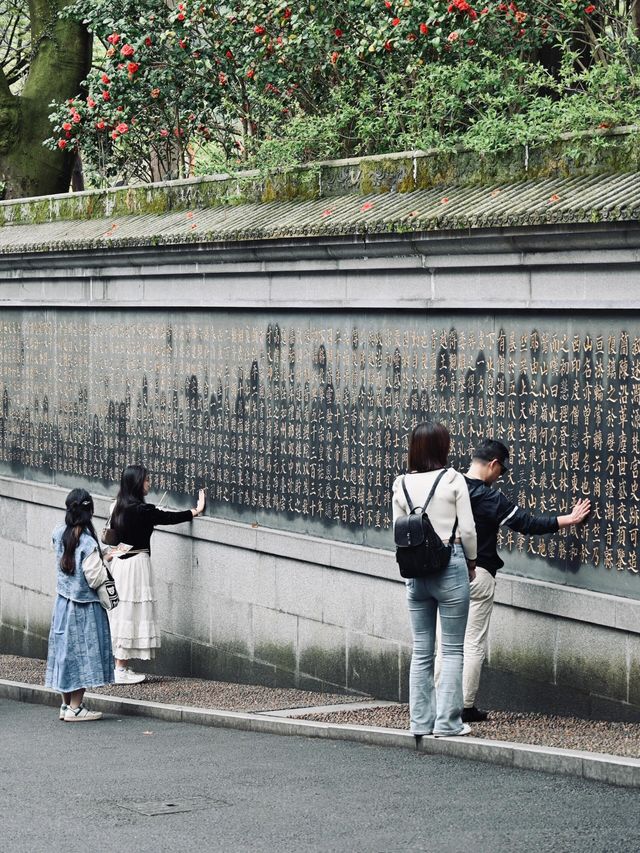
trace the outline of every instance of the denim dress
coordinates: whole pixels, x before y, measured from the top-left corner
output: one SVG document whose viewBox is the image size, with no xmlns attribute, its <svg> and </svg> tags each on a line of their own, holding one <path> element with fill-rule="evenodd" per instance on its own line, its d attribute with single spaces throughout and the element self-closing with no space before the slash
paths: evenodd
<svg viewBox="0 0 640 853">
<path fill-rule="evenodd" d="M 48 654 L 45 681 L 45 686 L 66 693 L 89 687 L 97 687 L 114 682 L 114 661 L 111 648 L 111 638 L 107 615 L 100 603 L 97 592 L 91 589 L 87 583 L 82 568 L 83 560 L 98 547 L 96 542 L 85 530 L 81 535 L 75 554 L 75 568 L 73 574 L 67 575 L 62 571 L 60 563 L 64 550 L 62 542 L 64 526 L 59 526 L 53 531 L 52 542 L 56 557 L 57 582 L 56 589 L 57 593 L 49 636 Z"/>
</svg>

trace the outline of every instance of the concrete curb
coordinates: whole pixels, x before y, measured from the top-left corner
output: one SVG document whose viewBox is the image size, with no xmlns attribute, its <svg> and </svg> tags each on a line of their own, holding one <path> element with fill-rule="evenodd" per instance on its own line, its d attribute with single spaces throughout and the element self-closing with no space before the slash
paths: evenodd
<svg viewBox="0 0 640 853">
<path fill-rule="evenodd" d="M 408 731 L 383 728 L 291 719 L 260 714 L 203 709 L 87 693 L 92 709 L 119 716 L 144 716 L 171 722 L 180 722 L 272 734 L 346 740 L 370 745 L 416 749 L 414 737 Z M 482 761 L 509 767 L 567 775 L 624 787 L 640 787 L 640 759 L 603 754 L 509 742 L 483 740 L 467 736 L 463 738 L 423 738 L 418 751 L 427 754 Z M 59 706 L 59 693 L 44 687 L 0 679 L 0 697 L 28 703 Z"/>
</svg>

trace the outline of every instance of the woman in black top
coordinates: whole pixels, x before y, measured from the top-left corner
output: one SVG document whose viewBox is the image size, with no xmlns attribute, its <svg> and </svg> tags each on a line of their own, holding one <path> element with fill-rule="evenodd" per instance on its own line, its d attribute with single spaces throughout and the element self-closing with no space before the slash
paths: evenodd
<svg viewBox="0 0 640 853">
<path fill-rule="evenodd" d="M 143 465 L 129 465 L 122 473 L 120 489 L 111 511 L 110 525 L 116 532 L 121 543 L 131 546 L 127 553 L 115 553 L 111 568 L 120 600 L 120 606 L 109 612 L 115 667 L 115 684 L 137 683 L 144 680 L 144 675 L 134 673 L 127 667 L 130 659 L 152 660 L 160 645 L 160 635 L 157 627 L 150 555 L 150 539 L 156 525 L 173 525 L 189 521 L 203 512 L 205 504 L 204 490 L 200 490 L 197 506 L 193 509 L 175 512 L 161 510 L 144 502 L 150 488 L 149 474 Z"/>
</svg>

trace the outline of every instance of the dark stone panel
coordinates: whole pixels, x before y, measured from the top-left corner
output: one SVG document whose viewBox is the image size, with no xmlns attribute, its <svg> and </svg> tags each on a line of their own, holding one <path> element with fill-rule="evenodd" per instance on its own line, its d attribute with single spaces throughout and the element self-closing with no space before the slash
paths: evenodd
<svg viewBox="0 0 640 853">
<path fill-rule="evenodd" d="M 500 545 L 512 573 L 632 597 L 640 597 L 637 561 L 640 493 L 640 321 L 634 312 L 569 315 L 463 312 L 451 313 L 272 311 L 86 311 L 0 310 L 0 473 L 111 492 L 125 463 L 143 461 L 151 469 L 155 491 L 169 493 L 173 504 L 184 505 L 202 484 L 208 488 L 210 513 L 223 517 L 383 548 L 392 548 L 389 490 L 395 476 L 405 468 L 407 437 L 413 425 L 427 419 L 444 421 L 452 435 L 451 463 L 464 469 L 479 438 L 490 434 L 505 441 L 512 450 L 512 465 L 502 489 L 533 513 L 563 513 L 581 495 L 594 501 L 593 519 L 583 530 L 527 539 L 504 527 Z"/>
<path fill-rule="evenodd" d="M 640 705 L 594 695 L 583 689 L 527 679 L 517 672 L 508 672 L 485 667 L 477 700 L 477 706 L 485 708 L 508 711 L 553 714 L 561 716 L 612 721 L 640 722 Z"/>
<path fill-rule="evenodd" d="M 2 623 L 0 626 L 0 648 L 4 654 L 9 654 L 46 660 L 48 648 L 48 642 L 46 638 L 25 631 L 24 628 L 18 628 Z"/>
<path fill-rule="evenodd" d="M 300 651 L 299 664 L 299 670 L 300 678 L 308 677 L 332 684 L 341 684 L 346 685 L 346 648 L 338 648 L 326 649 L 319 646 L 310 646 Z"/>
<path fill-rule="evenodd" d="M 388 643 L 389 648 L 385 650 L 380 649 L 373 642 L 366 648 L 357 644 L 349 645 L 348 656 L 348 687 L 353 690 L 372 695 L 378 698 L 388 699 L 397 701 L 399 697 L 399 662 L 398 647 Z"/>
<path fill-rule="evenodd" d="M 191 649 L 191 674 L 195 677 L 239 683 L 252 683 L 252 663 L 248 658 L 232 654 L 222 649 L 193 642 Z"/>
</svg>

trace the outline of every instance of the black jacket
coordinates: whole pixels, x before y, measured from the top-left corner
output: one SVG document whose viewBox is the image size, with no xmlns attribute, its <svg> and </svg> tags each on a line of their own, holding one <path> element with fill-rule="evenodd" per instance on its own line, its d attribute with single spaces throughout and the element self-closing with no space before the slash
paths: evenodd
<svg viewBox="0 0 640 853">
<path fill-rule="evenodd" d="M 192 510 L 178 511 L 167 511 L 158 509 L 152 504 L 141 502 L 125 508 L 123 523 L 117 530 L 120 541 L 132 545 L 135 550 L 142 549 L 150 550 L 150 539 L 156 525 L 173 525 L 193 520 Z M 126 554 L 120 559 L 129 559 Z"/>
<path fill-rule="evenodd" d="M 559 528 L 556 515 L 532 515 L 508 500 L 501 491 L 485 484 L 482 480 L 466 477 L 477 534 L 477 565 L 487 570 L 495 577 L 496 573 L 504 564 L 497 552 L 497 541 L 499 529 L 502 524 L 517 532 L 530 535 L 538 535 L 556 532 Z"/>
</svg>

